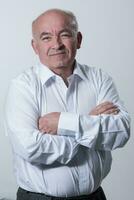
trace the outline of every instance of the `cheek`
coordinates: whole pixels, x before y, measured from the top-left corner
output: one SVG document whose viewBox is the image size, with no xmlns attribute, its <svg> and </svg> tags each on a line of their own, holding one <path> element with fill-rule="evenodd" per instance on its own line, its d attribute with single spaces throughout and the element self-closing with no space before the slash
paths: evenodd
<svg viewBox="0 0 134 200">
<path fill-rule="evenodd" d="M 48 55 L 49 47 L 45 45 L 46 46 L 43 45 L 41 46 L 40 46 L 39 50 L 39 54 L 43 56 L 47 56 Z"/>
<path fill-rule="evenodd" d="M 74 55 L 76 53 L 77 49 L 77 47 L 75 43 L 74 44 L 69 46 L 69 50 L 71 55 Z"/>
<path fill-rule="evenodd" d="M 67 48 L 71 51 L 69 52 L 76 52 L 77 48 L 77 44 L 76 41 L 72 41 L 74 42 L 70 42 L 66 44 Z"/>
</svg>

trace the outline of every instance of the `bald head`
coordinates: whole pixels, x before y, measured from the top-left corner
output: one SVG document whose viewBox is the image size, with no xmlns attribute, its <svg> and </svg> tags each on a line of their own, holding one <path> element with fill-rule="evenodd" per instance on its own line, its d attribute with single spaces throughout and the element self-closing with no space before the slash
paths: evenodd
<svg viewBox="0 0 134 200">
<path fill-rule="evenodd" d="M 79 49 L 81 44 L 82 38 L 82 36 L 80 32 L 78 32 L 78 25 L 75 16 L 70 12 L 58 9 L 51 9 L 43 13 L 33 21 L 32 25 L 33 37 L 32 42 L 32 46 L 36 54 L 38 55 L 41 62 L 42 63 L 57 73 L 60 73 L 56 71 L 59 70 L 70 70 L 72 71 L 73 66 L 77 49 Z"/>
<path fill-rule="evenodd" d="M 61 15 L 64 18 L 66 18 L 67 26 L 69 26 L 72 31 L 75 34 L 73 35 L 77 35 L 78 29 L 78 25 L 77 20 L 75 16 L 71 11 L 67 11 L 59 9 L 50 9 L 44 12 L 35 19 L 32 24 L 32 30 L 33 38 L 36 38 L 36 35 L 38 27 L 42 20 L 44 20 L 45 16 L 46 17 L 48 18 L 49 16 L 51 20 L 55 20 L 55 16 L 57 15 Z"/>
</svg>

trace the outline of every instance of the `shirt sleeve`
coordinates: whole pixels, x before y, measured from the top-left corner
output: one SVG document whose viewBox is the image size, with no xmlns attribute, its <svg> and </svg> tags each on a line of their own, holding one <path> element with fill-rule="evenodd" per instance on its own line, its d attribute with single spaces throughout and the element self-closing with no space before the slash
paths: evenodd
<svg viewBox="0 0 134 200">
<path fill-rule="evenodd" d="M 82 145 L 93 149 L 110 151 L 119 147 L 123 147 L 128 140 L 130 135 L 130 118 L 127 112 L 123 103 L 120 99 L 118 93 L 114 84 L 112 78 L 103 72 L 101 72 L 101 79 L 98 80 L 98 104 L 107 101 L 113 102 L 116 106 L 117 105 L 120 111 L 117 115 L 112 115 L 105 114 L 93 116 L 94 115 L 83 115 L 72 113 L 61 113 L 59 122 L 58 131 L 59 135 L 65 135 L 69 136 L 70 135 L 76 138 L 77 142 Z M 71 122 L 72 120 L 72 123 L 68 123 L 69 121 Z"/>
<path fill-rule="evenodd" d="M 14 153 L 31 163 L 36 164 L 44 164 L 48 165 L 53 163 L 53 162 L 57 161 L 64 164 L 68 163 L 75 155 L 77 153 L 79 145 L 74 138 L 66 137 L 62 136 L 53 136 L 49 134 L 45 134 L 41 133 L 38 129 L 38 124 L 37 122 L 39 117 L 38 106 L 35 99 L 33 93 L 32 95 L 32 90 L 29 85 L 22 81 L 13 80 L 10 87 L 7 99 L 5 110 L 5 126 L 7 134 L 9 135 L 13 150 Z"/>
</svg>

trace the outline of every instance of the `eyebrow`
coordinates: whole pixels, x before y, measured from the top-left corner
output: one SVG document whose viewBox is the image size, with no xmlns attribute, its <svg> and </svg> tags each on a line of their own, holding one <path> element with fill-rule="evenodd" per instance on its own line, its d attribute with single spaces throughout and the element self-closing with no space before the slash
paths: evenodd
<svg viewBox="0 0 134 200">
<path fill-rule="evenodd" d="M 42 32 L 40 35 L 40 40 L 43 36 L 48 35 L 53 35 L 49 32 Z"/>
<path fill-rule="evenodd" d="M 43 31 L 40 35 L 40 39 L 44 36 L 48 35 L 52 35 L 52 33 L 44 31 L 44 33 Z M 59 31 L 59 35 L 60 34 L 64 32 L 68 32 L 71 33 L 73 32 L 69 29 L 65 28 L 66 29 L 61 29 L 63 30 Z"/>
</svg>

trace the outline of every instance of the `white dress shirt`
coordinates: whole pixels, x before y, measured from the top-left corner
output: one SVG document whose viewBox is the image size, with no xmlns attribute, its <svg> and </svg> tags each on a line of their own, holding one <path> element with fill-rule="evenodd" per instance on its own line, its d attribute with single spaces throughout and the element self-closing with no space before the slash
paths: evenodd
<svg viewBox="0 0 134 200">
<path fill-rule="evenodd" d="M 44 65 L 40 64 L 27 70 L 12 81 L 10 87 L 7 99 L 6 108 L 6 129 L 11 141 L 14 158 L 14 172 L 19 186 L 24 189 L 30 191 L 37 192 L 60 197 L 76 196 L 91 193 L 97 189 L 100 185 L 105 176 L 109 173 L 111 166 L 111 150 L 121 147 L 126 143 L 129 137 L 129 116 L 123 104 L 120 100 L 113 82 L 110 76 L 105 73 L 100 69 L 78 64 L 76 61 L 74 72 L 68 79 L 69 86 L 67 87 L 62 78 L 51 71 Z M 61 112 L 58 127 L 58 135 L 43 134 L 38 129 L 38 118 L 50 112 Z M 88 114 L 97 105 L 106 101 L 111 101 L 119 107 L 120 111 L 117 115 L 107 115 L 105 114 L 93 116 Z"/>
</svg>

